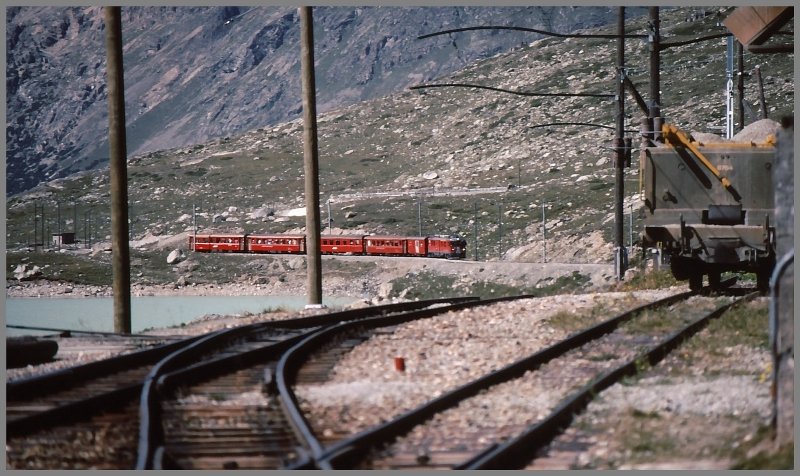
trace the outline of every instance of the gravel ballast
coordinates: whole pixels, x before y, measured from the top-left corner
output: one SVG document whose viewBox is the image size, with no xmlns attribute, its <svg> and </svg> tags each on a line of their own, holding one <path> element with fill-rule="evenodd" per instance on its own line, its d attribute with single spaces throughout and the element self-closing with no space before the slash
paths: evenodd
<svg viewBox="0 0 800 476">
<path fill-rule="evenodd" d="M 530 354 L 586 326 L 581 316 L 591 315 L 596 320 L 685 290 L 685 286 L 659 290 L 563 295 L 504 302 L 454 312 L 397 326 L 392 333 L 379 333 L 354 348 L 334 368 L 327 383 L 297 386 L 296 391 L 312 427 L 321 435 L 356 433 L 417 406 L 429 399 Z M 671 356 L 639 378 L 615 385 L 600 393 L 563 437 L 578 438 L 586 444 L 586 450 L 563 459 L 543 457 L 536 469 L 551 468 L 617 469 L 622 468 L 729 468 L 733 450 L 753 438 L 759 428 L 768 422 L 771 412 L 768 371 L 771 360 L 767 348 L 736 344 L 711 352 L 702 352 L 690 367 L 678 356 Z M 506 415 L 482 414 L 474 402 L 447 416 L 448 420 L 460 420 L 459 425 L 441 425 L 444 432 L 436 437 L 444 441 L 479 429 L 482 418 L 515 418 L 515 413 L 553 406 L 556 399 L 539 385 L 535 391 L 511 384 L 487 397 L 505 400 Z M 154 335 L 195 334 L 252 322 L 296 317 L 299 313 L 275 313 L 240 317 L 209 316 L 184 327 L 149 331 Z M 10 379 L 83 362 L 92 356 L 62 342 L 54 363 L 7 371 Z M 670 441 L 652 450 L 650 457 L 637 450 L 643 432 L 660 441 Z M 403 357 L 406 371 L 395 370 L 394 360 Z M 706 330 L 694 337 L 701 340 L 715 339 Z M 488 431 L 480 437 L 488 443 L 495 435 Z M 767 299 L 761 298 L 756 305 L 766 309 Z M 98 343 L 110 344 L 108 339 L 97 338 Z M 115 352 L 109 347 L 102 356 Z M 431 440 L 431 449 L 436 450 L 435 440 Z"/>
</svg>

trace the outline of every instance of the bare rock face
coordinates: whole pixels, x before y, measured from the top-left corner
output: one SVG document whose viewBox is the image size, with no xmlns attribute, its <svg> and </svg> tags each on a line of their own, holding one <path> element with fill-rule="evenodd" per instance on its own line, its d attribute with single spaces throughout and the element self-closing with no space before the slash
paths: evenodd
<svg viewBox="0 0 800 476">
<path fill-rule="evenodd" d="M 299 87 L 299 18 L 295 7 L 126 7 L 122 9 L 127 135 L 127 150 L 130 156 L 203 142 L 294 119 L 302 112 Z M 11 195 L 27 190 L 40 183 L 107 164 L 107 101 L 103 8 L 95 7 L 8 7 L 7 12 L 7 193 Z M 318 7 L 314 11 L 317 99 L 319 113 L 368 99 L 380 97 L 458 70 L 465 65 L 538 39 L 539 35 L 521 32 L 485 35 L 436 36 L 420 42 L 417 35 L 473 25 L 500 25 L 523 20 L 522 26 L 564 33 L 609 23 L 615 19 L 614 7 L 532 7 L 443 7 L 429 8 L 381 7 Z"/>
</svg>

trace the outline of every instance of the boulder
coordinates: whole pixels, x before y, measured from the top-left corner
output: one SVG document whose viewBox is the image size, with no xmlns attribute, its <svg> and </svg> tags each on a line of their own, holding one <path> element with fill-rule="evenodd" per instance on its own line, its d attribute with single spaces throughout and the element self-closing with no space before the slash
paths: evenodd
<svg viewBox="0 0 800 476">
<path fill-rule="evenodd" d="M 34 279 L 42 275 L 41 269 L 37 265 L 21 264 L 16 267 L 14 272 L 15 278 L 19 281 L 29 280 Z"/>
<path fill-rule="evenodd" d="M 265 218 L 273 214 L 270 211 L 267 207 L 263 207 L 258 209 L 251 212 L 249 216 L 254 219 Z"/>
<path fill-rule="evenodd" d="M 175 268 L 178 272 L 183 273 L 189 273 L 195 270 L 199 267 L 199 264 L 196 260 L 187 259 L 179 263 Z"/>
<path fill-rule="evenodd" d="M 167 260 L 167 264 L 176 264 L 184 260 L 185 256 L 182 250 L 176 249 L 169 253 Z"/>
</svg>

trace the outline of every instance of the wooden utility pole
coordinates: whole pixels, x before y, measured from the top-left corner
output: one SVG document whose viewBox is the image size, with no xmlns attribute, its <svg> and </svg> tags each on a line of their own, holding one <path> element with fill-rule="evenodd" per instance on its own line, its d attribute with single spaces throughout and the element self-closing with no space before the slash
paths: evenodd
<svg viewBox="0 0 800 476">
<path fill-rule="evenodd" d="M 755 66 L 755 71 L 757 82 L 759 94 L 760 109 L 761 113 L 761 119 L 767 119 L 768 117 L 765 97 L 762 77 L 761 73 L 760 66 Z"/>
<path fill-rule="evenodd" d="M 794 165 L 795 155 L 793 118 L 785 117 L 777 134 L 777 145 L 775 163 L 773 170 L 775 214 L 775 232 L 777 264 L 771 280 L 770 307 L 770 339 L 773 355 L 773 424 L 776 431 L 775 442 L 779 445 L 791 444 L 795 438 L 795 359 L 794 355 L 795 343 L 795 291 L 794 250 L 795 236 L 794 203 L 795 191 L 793 178 L 795 174 Z"/>
<path fill-rule="evenodd" d="M 46 219 L 45 218 L 45 212 L 44 203 L 42 204 L 41 213 L 41 241 L 42 251 L 44 251 L 47 244 L 47 242 L 45 226 Z"/>
<path fill-rule="evenodd" d="M 128 209 L 126 149 L 125 114 L 121 22 L 120 7 L 104 7 L 106 38 L 109 110 L 109 137 L 112 249 L 113 292 L 114 298 L 114 330 L 118 333 L 131 333 L 130 270 L 128 224 Z"/>
<path fill-rule="evenodd" d="M 651 32 L 649 57 L 650 91 L 650 96 L 651 100 L 648 114 L 649 118 L 648 124 L 652 128 L 648 134 L 648 138 L 656 140 L 660 137 L 660 128 L 662 122 L 660 118 L 660 107 L 661 103 L 660 96 L 660 28 L 659 7 L 649 7 L 649 13 Z"/>
<path fill-rule="evenodd" d="M 36 251 L 38 244 L 38 217 L 37 212 L 38 214 L 38 208 L 36 203 L 34 200 L 34 229 L 33 246 L 33 250 Z"/>
<path fill-rule="evenodd" d="M 322 283 L 321 266 L 318 155 L 318 144 L 316 114 L 314 58 L 313 21 L 312 7 L 299 7 L 299 13 L 301 24 L 301 66 L 304 121 L 304 161 L 305 183 L 306 225 L 306 239 L 308 306 L 322 306 Z"/>
<path fill-rule="evenodd" d="M 624 126 L 625 122 L 624 109 L 624 66 L 625 7 L 618 7 L 618 21 L 617 28 L 618 32 L 617 55 L 617 97 L 615 151 L 616 149 L 615 164 L 615 179 L 616 184 L 615 205 L 615 265 L 618 282 L 623 279 L 627 266 L 627 255 L 624 245 L 624 216 L 623 212 L 624 192 L 624 177 L 625 155 Z"/>
</svg>

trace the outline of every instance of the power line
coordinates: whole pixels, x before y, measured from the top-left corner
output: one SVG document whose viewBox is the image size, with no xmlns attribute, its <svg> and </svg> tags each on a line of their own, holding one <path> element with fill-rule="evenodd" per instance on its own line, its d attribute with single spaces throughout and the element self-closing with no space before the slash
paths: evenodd
<svg viewBox="0 0 800 476">
<path fill-rule="evenodd" d="M 612 94 L 596 93 L 548 93 L 532 92 L 508 90 L 508 89 L 465 83 L 441 83 L 437 84 L 427 84 L 412 86 L 408 89 L 413 90 L 428 88 L 457 87 L 483 89 L 524 96 L 543 97 L 589 97 L 612 98 L 616 96 Z"/>
<path fill-rule="evenodd" d="M 473 27 L 468 27 L 446 30 L 439 32 L 422 35 L 417 37 L 417 39 L 423 39 L 446 34 L 477 30 L 509 30 L 536 33 L 547 36 L 566 38 L 589 38 L 612 39 L 617 39 L 621 36 L 617 34 L 565 34 L 536 29 L 523 27 L 507 26 L 475 26 Z M 625 38 L 647 38 L 648 35 L 624 35 Z"/>
</svg>

